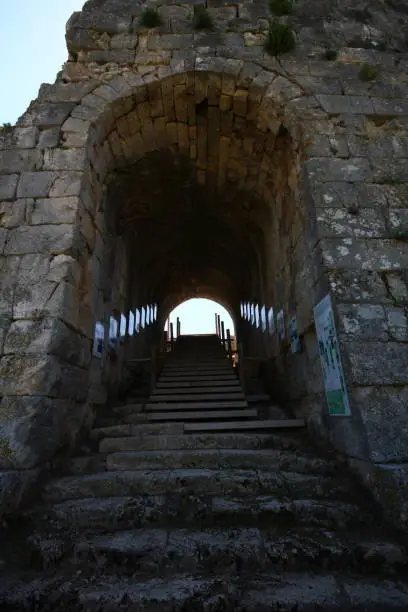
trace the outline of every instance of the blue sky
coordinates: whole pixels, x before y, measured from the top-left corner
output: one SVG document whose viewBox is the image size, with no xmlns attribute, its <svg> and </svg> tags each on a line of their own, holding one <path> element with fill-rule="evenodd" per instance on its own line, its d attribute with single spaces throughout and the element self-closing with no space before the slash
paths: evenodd
<svg viewBox="0 0 408 612">
<path fill-rule="evenodd" d="M 0 123 L 14 123 L 24 113 L 31 101 L 37 97 L 39 88 L 42 83 L 53 83 L 57 73 L 68 57 L 65 42 L 65 24 L 73 12 L 82 9 L 85 0 L 0 0 L 2 4 L 0 24 L 0 81 L 2 88 L 0 99 Z M 194 300 L 186 301 L 174 311 L 170 319 L 175 322 L 180 315 L 183 333 L 212 333 L 215 329 L 214 316 L 217 311 L 225 322 L 225 327 L 233 330 L 232 320 L 225 309 L 209 300 Z"/>
<path fill-rule="evenodd" d="M 31 100 L 36 98 L 41 83 L 46 82 L 53 83 L 57 73 L 67 58 L 65 42 L 65 24 L 72 13 L 82 8 L 84 0 L 0 0 L 1 5 L 0 16 L 0 81 L 1 85 L 0 106 L 0 124 L 8 122 L 14 124 L 28 106 Z"/>
</svg>

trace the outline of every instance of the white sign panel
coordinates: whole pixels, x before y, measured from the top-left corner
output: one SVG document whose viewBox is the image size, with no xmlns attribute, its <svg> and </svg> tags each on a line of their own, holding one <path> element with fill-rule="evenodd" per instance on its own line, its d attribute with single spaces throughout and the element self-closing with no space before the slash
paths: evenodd
<svg viewBox="0 0 408 612">
<path fill-rule="evenodd" d="M 105 330 L 104 329 L 104 325 L 100 322 L 96 322 L 95 327 L 93 347 L 93 351 L 92 352 L 94 356 L 101 358 L 103 353 L 104 337 Z"/>
<path fill-rule="evenodd" d="M 350 416 L 350 409 L 348 397 L 340 355 L 330 295 L 326 295 L 314 309 L 314 316 L 324 382 L 325 392 L 328 405 L 329 415 L 336 416 Z"/>
</svg>

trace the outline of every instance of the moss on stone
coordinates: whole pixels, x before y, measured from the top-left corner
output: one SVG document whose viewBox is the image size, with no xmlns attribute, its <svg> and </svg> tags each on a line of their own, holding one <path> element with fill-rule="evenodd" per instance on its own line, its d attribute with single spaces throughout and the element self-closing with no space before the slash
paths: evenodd
<svg viewBox="0 0 408 612">
<path fill-rule="evenodd" d="M 146 8 L 140 15 L 139 24 L 144 27 L 151 28 L 158 27 L 161 23 L 161 18 L 158 12 L 154 9 L 150 8 Z"/>
<path fill-rule="evenodd" d="M 292 14 L 294 9 L 295 4 L 295 0 L 269 0 L 269 7 L 271 12 L 276 16 L 282 16 Z"/>
<path fill-rule="evenodd" d="M 194 11 L 193 22 L 193 28 L 196 30 L 200 30 L 204 29 L 208 30 L 212 30 L 214 26 L 213 20 L 211 16 L 205 9 L 201 7 Z"/>
<path fill-rule="evenodd" d="M 363 81 L 371 81 L 375 80 L 378 75 L 378 69 L 365 63 L 366 64 L 363 64 L 359 72 L 359 78 Z"/>
<path fill-rule="evenodd" d="M 3 438 L 0 438 L 0 457 L 9 459 L 10 458 L 14 455 L 13 451 L 10 446 L 9 441 Z"/>
<path fill-rule="evenodd" d="M 268 30 L 264 46 L 265 50 L 272 55 L 275 56 L 288 52 L 294 49 L 296 42 L 294 28 L 289 24 L 281 23 L 277 21 L 271 21 Z"/>
</svg>

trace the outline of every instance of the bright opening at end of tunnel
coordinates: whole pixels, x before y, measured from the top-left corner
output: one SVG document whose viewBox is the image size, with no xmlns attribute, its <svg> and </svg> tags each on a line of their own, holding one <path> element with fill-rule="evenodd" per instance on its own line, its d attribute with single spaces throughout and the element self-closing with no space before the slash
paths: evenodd
<svg viewBox="0 0 408 612">
<path fill-rule="evenodd" d="M 216 334 L 216 322 L 215 318 L 216 314 L 220 316 L 220 321 L 224 323 L 225 333 L 229 328 L 231 336 L 235 336 L 235 327 L 232 318 L 225 308 L 215 301 L 209 299 L 199 298 L 194 298 L 186 301 L 177 306 L 171 313 L 165 325 L 165 331 L 167 331 L 168 322 L 172 323 L 175 331 L 178 317 L 180 321 L 181 335 L 191 335 L 212 334 Z"/>
</svg>

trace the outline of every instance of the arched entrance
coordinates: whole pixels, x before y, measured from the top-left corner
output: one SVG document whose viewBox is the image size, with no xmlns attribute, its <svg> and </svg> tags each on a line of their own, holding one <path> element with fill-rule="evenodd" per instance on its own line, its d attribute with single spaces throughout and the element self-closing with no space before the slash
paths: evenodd
<svg viewBox="0 0 408 612">
<path fill-rule="evenodd" d="M 43 88 L 39 99 L 31 106 L 3 147 L 0 197 L 24 211 L 18 224 L 3 215 L 2 295 L 5 301 L 2 317 L 3 350 L 0 365 L 2 426 L 1 463 L 9 467 L 40 467 L 64 445 L 74 445 L 83 429 L 89 429 L 95 410 L 103 403 L 113 368 L 120 380 L 121 366 L 131 355 L 146 359 L 161 333 L 159 324 L 175 304 L 192 295 L 213 295 L 230 306 L 247 356 L 257 358 L 279 391 L 279 397 L 305 418 L 316 433 L 360 461 L 388 462 L 387 439 L 405 427 L 404 399 L 407 386 L 401 365 L 406 350 L 389 321 L 402 312 L 389 311 L 388 293 L 402 279 L 396 274 L 406 261 L 406 248 L 395 237 L 385 242 L 356 219 L 354 203 L 384 192 L 383 174 L 377 163 L 370 164 L 359 148 L 352 156 L 336 141 L 353 123 L 338 116 L 338 94 L 323 94 L 313 82 L 263 57 L 250 62 L 245 47 L 233 59 L 195 51 L 192 59 L 175 50 L 150 47 L 170 43 L 142 32 L 128 53 L 117 47 L 101 52 L 92 46 L 100 34 L 92 34 L 87 20 L 96 4 L 90 2 L 82 17 L 75 15 L 69 28 L 71 60 L 65 71 L 65 81 Z M 331 420 L 327 414 L 312 308 L 329 292 L 333 297 L 352 411 L 347 420 Z M 95 324 L 100 321 L 106 330 L 112 316 L 128 320 L 149 307 L 149 323 L 136 334 L 125 333 L 117 365 L 91 354 Z M 293 353 L 288 339 L 288 325 L 294 318 L 303 349 Z M 277 328 L 282 322 L 283 336 L 256 323 L 272 311 Z M 112 11 L 120 22 L 112 36 L 123 36 L 122 25 L 130 32 L 133 21 Z M 394 415 L 384 423 L 381 410 L 370 411 L 371 404 L 383 405 Z M 361 114 L 362 105 L 347 101 L 348 117 Z M 396 462 L 406 457 L 405 441 L 391 456 Z M 379 385 L 377 374 L 378 355 L 386 355 Z M 367 115 L 374 114 L 374 104 L 366 103 Z M 404 196 L 394 190 L 393 197 L 401 203 Z M 381 330 L 388 324 L 386 343 Z M 350 334 L 350 319 L 358 336 Z"/>
<path fill-rule="evenodd" d="M 232 336 L 235 336 L 235 324 L 229 312 L 225 307 L 214 300 L 206 298 L 191 298 L 184 301 L 174 308 L 172 310 L 167 318 L 164 329 L 169 334 L 171 324 L 175 330 L 179 320 L 180 334 L 192 334 L 196 335 L 205 334 L 219 334 L 221 329 L 228 330 Z"/>
</svg>

